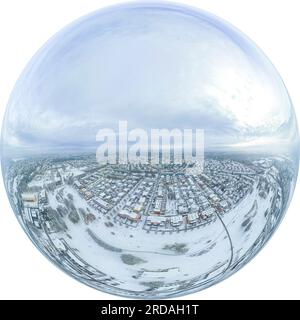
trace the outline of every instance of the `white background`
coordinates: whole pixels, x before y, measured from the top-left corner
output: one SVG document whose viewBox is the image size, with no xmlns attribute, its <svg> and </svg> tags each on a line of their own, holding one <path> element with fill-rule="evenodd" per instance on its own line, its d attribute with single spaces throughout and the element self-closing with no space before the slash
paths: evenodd
<svg viewBox="0 0 300 320">
<path fill-rule="evenodd" d="M 2 119 L 8 98 L 16 80 L 30 58 L 49 37 L 66 25 L 81 16 L 104 6 L 125 1 L 87 0 L 25 0 L 27 1 L 15 0 L 6 1 L 0 0 L 0 118 Z M 299 17 L 300 5 L 299 0 L 205 0 L 194 1 L 182 0 L 178 2 L 196 6 L 215 14 L 230 22 L 244 32 L 260 46 L 281 73 L 293 101 L 299 120 L 300 118 L 300 43 L 299 39 L 300 21 Z M 59 270 L 40 254 L 21 229 L 9 205 L 1 179 L 0 189 L 0 299 L 120 299 L 113 296 L 96 291 L 74 280 Z M 299 212 L 300 204 L 299 194 L 300 188 L 298 184 L 288 213 L 276 234 L 259 255 L 245 267 L 230 278 L 206 290 L 179 299 L 300 299 L 300 216 Z"/>
</svg>

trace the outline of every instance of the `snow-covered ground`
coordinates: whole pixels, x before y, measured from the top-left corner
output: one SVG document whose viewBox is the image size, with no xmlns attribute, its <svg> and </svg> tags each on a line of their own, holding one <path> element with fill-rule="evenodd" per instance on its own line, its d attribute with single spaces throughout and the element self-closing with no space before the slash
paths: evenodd
<svg viewBox="0 0 300 320">
<path fill-rule="evenodd" d="M 213 223 L 178 233 L 148 233 L 142 229 L 142 222 L 135 228 L 114 222 L 112 219 L 108 220 L 107 216 L 101 215 L 87 204 L 72 187 L 66 186 L 64 190 L 64 197 L 71 193 L 74 199 L 74 204 L 77 209 L 81 208 L 86 211 L 88 210 L 96 216 L 96 220 L 87 226 L 81 217 L 79 224 L 73 224 L 69 219 L 65 219 L 68 228 L 67 235 L 65 233 L 51 234 L 52 239 L 64 239 L 72 248 L 76 248 L 79 254 L 86 262 L 102 272 L 115 278 L 121 283 L 118 287 L 126 290 L 143 291 L 156 282 L 160 282 L 161 290 L 165 291 L 165 286 L 177 286 L 178 279 L 189 281 L 202 275 L 202 280 L 207 281 L 218 274 L 222 274 L 227 268 L 233 253 L 233 262 L 243 255 L 251 247 L 262 231 L 266 223 L 265 211 L 269 208 L 272 191 L 266 199 L 260 199 L 256 188 L 249 194 L 232 210 L 221 218 L 225 224 L 231 237 L 233 252 L 231 250 L 231 244 L 223 225 L 218 218 Z M 113 251 L 98 244 L 89 234 L 88 229 L 92 231 L 94 235 L 110 246 L 119 250 Z M 122 261 L 123 255 L 133 255 L 139 262 L 131 265 Z M 50 206 L 55 209 L 59 204 L 54 196 L 55 192 L 49 195 Z M 174 252 L 171 247 L 176 243 L 184 246 L 182 252 Z M 250 221 L 247 225 L 243 226 L 246 219 Z M 201 276 L 197 284 L 201 285 Z M 108 221 L 114 225 L 108 226 Z M 249 229 L 245 230 L 251 222 Z M 217 272 L 213 272 L 216 268 Z"/>
<path fill-rule="evenodd" d="M 147 216 L 143 216 L 139 223 L 131 225 L 119 222 L 115 211 L 104 214 L 90 206 L 89 204 L 72 185 L 62 183 L 54 188 L 47 189 L 48 202 L 47 206 L 60 213 L 60 218 L 65 225 L 65 230 L 51 232 L 45 228 L 36 230 L 23 219 L 21 223 L 27 228 L 30 236 L 40 249 L 48 255 L 53 252 L 52 258 L 79 279 L 94 287 L 123 295 L 129 293 L 133 295 L 151 297 L 155 295 L 162 296 L 183 291 L 191 291 L 196 288 L 204 287 L 215 281 L 227 276 L 233 265 L 242 265 L 244 259 L 250 256 L 254 245 L 264 231 L 270 220 L 276 225 L 278 218 L 274 218 L 272 210 L 278 210 L 282 216 L 283 206 L 282 200 L 283 196 L 281 186 L 276 179 L 279 171 L 267 169 L 263 177 L 269 187 L 267 192 L 261 193 L 258 177 L 254 183 L 253 188 L 230 210 L 222 214 L 215 213 L 211 222 L 192 228 L 181 228 L 172 232 L 147 232 L 143 226 Z M 29 188 L 42 187 L 53 179 L 53 173 L 49 169 L 44 177 L 37 173 L 28 184 Z M 57 169 L 63 179 L 84 173 L 84 171 L 68 165 L 65 170 Z M 86 279 L 84 272 L 85 268 L 90 268 L 107 278 L 98 281 Z M 11 184 L 11 191 L 15 196 L 11 198 L 17 207 L 17 191 L 22 175 L 15 177 Z M 167 206 L 168 215 L 176 214 L 176 202 L 168 201 Z M 78 262 L 67 257 L 69 251 L 75 252 L 78 257 Z M 69 218 L 73 210 L 79 221 Z M 91 220 L 85 219 L 88 214 Z"/>
</svg>

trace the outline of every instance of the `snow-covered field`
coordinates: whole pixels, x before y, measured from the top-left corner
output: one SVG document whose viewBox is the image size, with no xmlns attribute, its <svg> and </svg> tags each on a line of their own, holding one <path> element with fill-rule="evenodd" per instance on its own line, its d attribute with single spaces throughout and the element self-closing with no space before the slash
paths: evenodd
<svg viewBox="0 0 300 320">
<path fill-rule="evenodd" d="M 135 228 L 121 224 L 98 213 L 83 200 L 72 187 L 66 186 L 63 190 L 65 198 L 69 193 L 73 196 L 75 208 L 91 212 L 97 217 L 93 223 L 86 225 L 82 218 L 76 225 L 65 219 L 68 229 L 67 233 L 55 233 L 50 236 L 55 240 L 64 238 L 71 248 L 76 248 L 80 257 L 90 265 L 114 278 L 120 283 L 118 288 L 140 292 L 156 285 L 158 290 L 163 292 L 172 288 L 176 289 L 182 280 L 189 282 L 197 277 L 197 285 L 201 285 L 202 280 L 206 282 L 211 278 L 223 274 L 229 265 L 230 261 L 234 262 L 246 253 L 261 233 L 266 223 L 265 213 L 270 204 L 270 199 L 274 196 L 271 191 L 266 199 L 260 199 L 256 188 L 249 194 L 232 210 L 221 218 L 226 226 L 231 238 L 231 244 L 225 229 L 218 217 L 213 223 L 201 227 L 175 233 L 148 233 L 142 229 L 142 222 Z M 92 231 L 94 235 L 106 244 L 119 250 L 114 251 L 98 244 L 91 236 L 88 230 Z M 59 204 L 55 198 L 54 193 L 49 195 L 49 203 L 52 208 L 56 208 Z M 137 261 L 131 264 L 122 260 L 125 254 Z M 172 248 L 175 243 L 183 246 L 182 252 L 177 252 Z M 248 224 L 243 223 L 248 219 Z M 112 225 L 106 225 L 110 221 Z M 246 230 L 250 223 L 250 227 Z"/>
<path fill-rule="evenodd" d="M 25 229 L 36 245 L 59 265 L 81 281 L 97 288 L 118 294 L 145 297 L 165 297 L 171 294 L 192 291 L 198 288 L 203 288 L 227 276 L 234 268 L 238 269 L 251 254 L 257 240 L 263 233 L 270 220 L 275 226 L 283 212 L 283 192 L 275 174 L 279 173 L 271 169 L 264 174 L 268 192 L 262 193 L 258 177 L 255 181 L 253 187 L 229 212 L 215 213 L 211 222 L 191 228 L 180 228 L 172 232 L 163 232 L 147 231 L 143 227 L 147 217 L 143 215 L 139 223 L 131 225 L 119 222 L 115 211 L 104 214 L 90 206 L 89 204 L 71 184 L 62 183 L 58 186 L 47 188 L 47 206 L 60 215 L 58 219 L 64 227 L 55 231 L 46 228 L 42 222 L 40 230 L 32 227 L 20 213 L 19 217 Z M 39 174 L 34 175 L 27 185 L 30 189 L 45 187 L 54 177 L 50 169 L 45 177 Z M 63 170 L 58 168 L 58 173 L 63 179 L 85 173 L 81 170 L 70 166 Z M 18 185 L 23 177 L 19 175 L 11 183 L 14 205 L 18 207 Z M 173 214 L 176 206 L 167 205 L 168 216 Z M 87 277 L 88 270 L 92 270 L 94 276 Z M 274 218 L 275 211 L 281 213 Z M 70 218 L 71 213 L 75 214 L 75 218 Z M 101 280 L 95 280 L 100 274 Z"/>
</svg>

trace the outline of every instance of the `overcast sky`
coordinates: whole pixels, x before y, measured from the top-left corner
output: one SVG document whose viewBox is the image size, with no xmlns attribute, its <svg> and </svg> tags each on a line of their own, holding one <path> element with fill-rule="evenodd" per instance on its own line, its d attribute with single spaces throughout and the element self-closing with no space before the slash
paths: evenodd
<svg viewBox="0 0 300 320">
<path fill-rule="evenodd" d="M 161 8 L 156 6 L 144 8 L 138 6 L 97 12 L 76 22 L 51 39 L 34 57 L 20 78 L 11 96 L 3 132 L 4 144 L 15 149 L 50 151 L 63 148 L 92 148 L 96 146 L 96 132 L 102 128 L 116 128 L 119 120 L 128 120 L 129 128 L 142 128 L 147 130 L 154 128 L 204 129 L 206 148 L 212 148 L 228 146 L 235 147 L 262 145 L 286 145 L 297 139 L 296 123 L 290 101 L 282 82 L 271 64 L 251 43 L 229 26 L 205 14 L 197 13 L 179 7 Z"/>
</svg>

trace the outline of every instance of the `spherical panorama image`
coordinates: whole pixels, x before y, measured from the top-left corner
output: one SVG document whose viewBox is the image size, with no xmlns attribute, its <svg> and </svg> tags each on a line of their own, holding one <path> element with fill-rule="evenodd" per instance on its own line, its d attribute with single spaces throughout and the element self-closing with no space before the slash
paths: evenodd
<svg viewBox="0 0 300 320">
<path fill-rule="evenodd" d="M 3 123 L 1 161 L 6 190 L 13 210 L 24 230 L 38 249 L 56 265 L 77 280 L 101 291 L 131 298 L 164 298 L 183 295 L 201 290 L 221 281 L 241 268 L 259 252 L 279 225 L 290 202 L 297 179 L 299 147 L 297 123 L 289 95 L 277 71 L 256 45 L 234 27 L 210 14 L 196 9 L 176 4 L 139 2 L 111 7 L 86 16 L 68 26 L 51 38 L 33 57 L 15 85 L 9 101 Z"/>
</svg>

